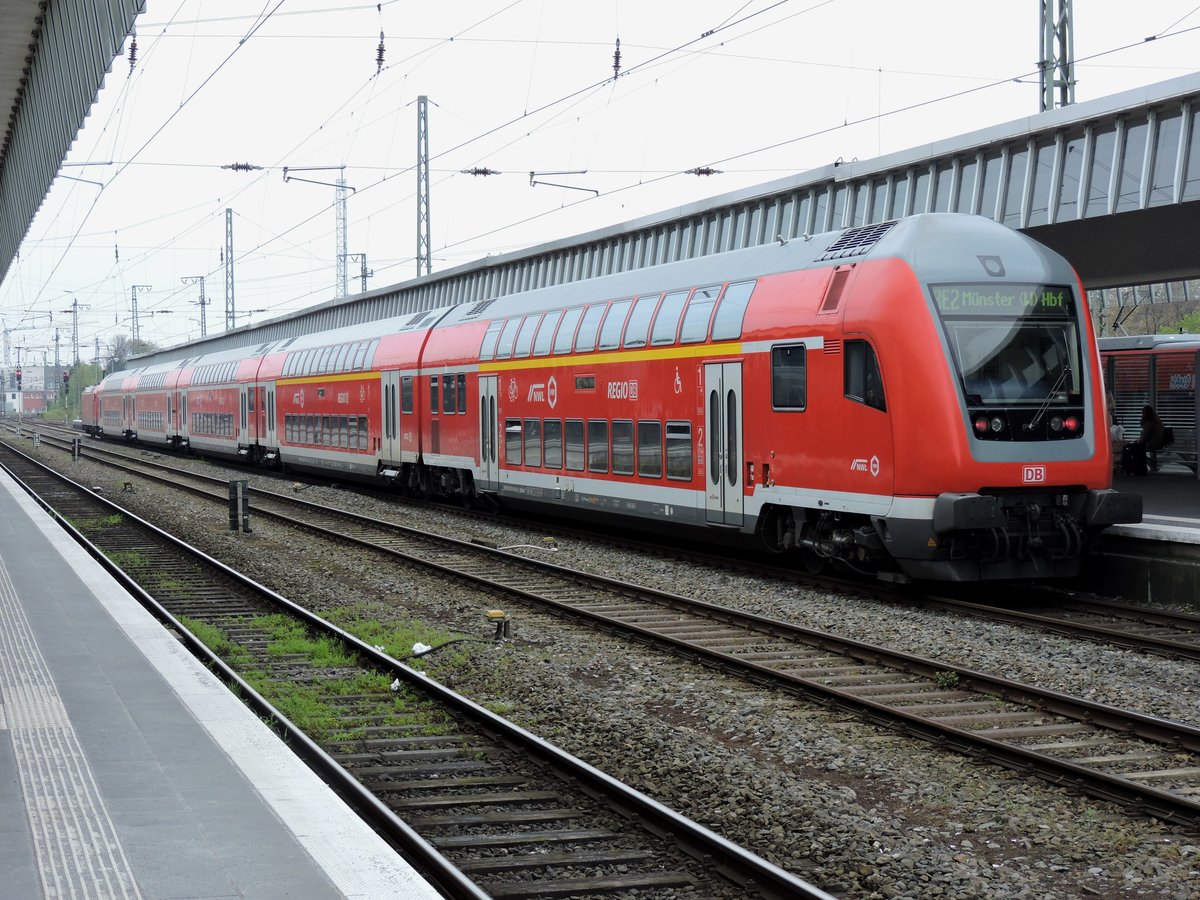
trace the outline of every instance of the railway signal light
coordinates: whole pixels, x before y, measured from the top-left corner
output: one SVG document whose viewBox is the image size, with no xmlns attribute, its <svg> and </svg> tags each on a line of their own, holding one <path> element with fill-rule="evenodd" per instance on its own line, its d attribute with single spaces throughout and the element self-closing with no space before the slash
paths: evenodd
<svg viewBox="0 0 1200 900">
<path fill-rule="evenodd" d="M 21 390 L 22 374 L 22 370 L 19 366 L 15 371 L 15 375 L 17 390 Z"/>
<path fill-rule="evenodd" d="M 64 370 L 62 374 L 63 387 L 66 389 L 69 387 L 69 382 L 70 374 L 68 370 Z"/>
</svg>

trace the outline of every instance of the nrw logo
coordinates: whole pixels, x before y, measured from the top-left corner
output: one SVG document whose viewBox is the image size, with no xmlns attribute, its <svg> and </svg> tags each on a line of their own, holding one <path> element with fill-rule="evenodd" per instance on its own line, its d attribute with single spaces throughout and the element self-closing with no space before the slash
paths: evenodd
<svg viewBox="0 0 1200 900">
<path fill-rule="evenodd" d="M 850 470 L 853 471 L 865 472 L 869 471 L 868 462 L 865 458 L 855 458 L 850 465 Z"/>
<path fill-rule="evenodd" d="M 545 383 L 531 384 L 529 390 L 527 398 L 527 402 L 536 402 L 540 403 L 545 402 Z"/>
<path fill-rule="evenodd" d="M 1023 465 L 1022 479 L 1023 483 L 1030 484 L 1036 484 L 1045 483 L 1047 478 L 1046 466 L 1041 465 Z"/>
</svg>

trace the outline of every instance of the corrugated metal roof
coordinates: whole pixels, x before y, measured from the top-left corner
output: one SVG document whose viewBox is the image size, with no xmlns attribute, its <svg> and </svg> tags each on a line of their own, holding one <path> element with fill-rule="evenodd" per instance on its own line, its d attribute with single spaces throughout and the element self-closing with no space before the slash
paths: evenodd
<svg viewBox="0 0 1200 900">
<path fill-rule="evenodd" d="M 0 280 L 4 277 L 69 148 L 79 130 L 114 59 L 143 4 L 143 0 L 0 0 L 0 108 L 5 114 L 5 132 L 0 148 Z"/>
</svg>

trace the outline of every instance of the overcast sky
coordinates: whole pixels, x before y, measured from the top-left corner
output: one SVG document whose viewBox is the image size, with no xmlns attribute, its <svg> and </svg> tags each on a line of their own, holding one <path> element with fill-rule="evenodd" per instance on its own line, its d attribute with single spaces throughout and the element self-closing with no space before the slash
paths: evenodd
<svg viewBox="0 0 1200 900">
<path fill-rule="evenodd" d="M 0 290 L 0 313 L 6 326 L 36 325 L 10 334 L 29 362 L 54 361 L 49 312 L 62 335 L 61 359 L 69 362 L 71 300 L 80 303 L 80 356 L 91 362 L 94 344 L 132 333 L 130 291 L 139 284 L 140 337 L 168 347 L 200 336 L 199 285 L 181 283 L 182 276 L 206 276 L 208 334 L 223 330 L 225 209 L 232 208 L 237 306 L 241 325 L 315 305 L 335 295 L 334 187 L 283 179 L 283 167 L 346 167 L 349 253 L 367 253 L 371 289 L 403 281 L 416 275 L 416 99 L 428 96 L 433 271 L 485 256 L 555 240 L 820 166 L 838 159 L 866 159 L 1037 113 L 1038 0 L 690 0 L 519 1 L 357 4 L 323 0 L 150 0 L 136 27 L 136 64 L 130 67 L 128 39 Z M 1189 73 L 1200 56 L 1200 7 L 1195 0 L 1075 0 L 1076 101 L 1089 100 Z M 538 178 L 584 190 L 530 184 L 529 172 L 587 171 Z M 360 290 L 358 259 L 349 262 L 350 294 Z M 337 169 L 295 175 L 332 183 Z M 476 178 L 460 170 L 483 166 L 504 174 Z M 709 178 L 682 173 L 699 165 L 722 170 Z M 620 77 L 613 79 L 615 40 L 620 37 Z M 264 167 L 247 173 L 223 168 L 235 162 Z"/>
</svg>

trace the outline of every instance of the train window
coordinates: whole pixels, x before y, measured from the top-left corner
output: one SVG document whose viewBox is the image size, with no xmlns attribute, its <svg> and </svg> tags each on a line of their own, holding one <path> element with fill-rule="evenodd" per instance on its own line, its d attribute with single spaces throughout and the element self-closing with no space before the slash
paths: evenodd
<svg viewBox="0 0 1200 900">
<path fill-rule="evenodd" d="M 577 327 L 583 314 L 583 308 L 568 309 L 564 314 L 560 325 L 556 333 L 553 344 L 553 353 L 558 354 L 570 353 L 573 343 Z"/>
<path fill-rule="evenodd" d="M 522 319 L 519 317 L 507 320 L 501 333 L 497 344 L 496 353 L 496 359 L 506 359 L 511 358 L 515 339 L 521 323 Z"/>
<path fill-rule="evenodd" d="M 587 352 L 595 349 L 598 329 L 606 307 L 604 303 L 590 305 L 587 309 L 580 325 L 575 344 L 575 352 Z"/>
<path fill-rule="evenodd" d="M 574 471 L 583 471 L 585 467 L 585 455 L 584 424 L 582 420 L 566 420 L 565 425 L 565 438 L 564 440 L 566 469 Z"/>
<path fill-rule="evenodd" d="M 537 418 L 526 418 L 524 422 L 524 465 L 540 467 L 542 463 L 542 447 L 541 420 Z"/>
<path fill-rule="evenodd" d="M 844 345 L 844 393 L 846 398 L 886 412 L 882 381 L 875 353 L 870 344 L 863 340 L 847 340 Z"/>
<path fill-rule="evenodd" d="M 647 478 L 660 478 L 662 474 L 663 459 L 662 440 L 662 423 L 655 420 L 638 421 L 637 428 L 637 461 L 638 475 Z"/>
<path fill-rule="evenodd" d="M 321 433 L 319 443 L 329 446 L 336 445 L 335 426 L 336 417 L 322 416 L 321 423 Z"/>
<path fill-rule="evenodd" d="M 331 360 L 334 348 L 330 347 L 326 347 L 321 350 L 318 366 L 318 374 L 325 374 L 329 372 Z"/>
<path fill-rule="evenodd" d="M 506 419 L 505 430 L 505 461 L 507 465 L 514 466 L 522 465 L 522 424 L 520 419 Z"/>
<path fill-rule="evenodd" d="M 481 360 L 490 360 L 494 358 L 496 341 L 504 324 L 502 320 L 497 320 L 489 323 L 487 329 L 484 334 L 479 354 Z"/>
<path fill-rule="evenodd" d="M 414 405 L 413 376 L 403 376 L 401 379 L 401 413 L 406 414 L 411 414 L 414 409 Z"/>
<path fill-rule="evenodd" d="M 806 349 L 804 344 L 772 347 L 772 405 L 774 409 L 786 409 L 803 410 L 806 406 Z"/>
<path fill-rule="evenodd" d="M 614 474 L 623 475 L 632 475 L 634 471 L 634 431 L 633 422 L 629 420 L 613 420 L 612 425 L 612 441 L 611 446 L 612 470 Z"/>
<path fill-rule="evenodd" d="M 442 377 L 442 411 L 447 414 L 454 414 L 457 405 L 456 390 L 456 380 L 454 374 L 447 374 Z"/>
<path fill-rule="evenodd" d="M 358 449 L 358 424 L 359 420 L 357 416 L 353 416 L 346 419 L 347 423 L 346 429 L 344 433 L 347 437 L 347 442 L 342 445 L 352 449 Z"/>
<path fill-rule="evenodd" d="M 620 345 L 621 337 L 627 315 L 632 304 L 632 300 L 623 300 L 611 304 L 600 333 L 598 349 L 602 350 L 615 349 Z"/>
<path fill-rule="evenodd" d="M 347 416 L 338 416 L 338 438 L 337 445 L 341 448 L 347 448 L 350 446 L 349 441 L 349 429 Z"/>
<path fill-rule="evenodd" d="M 704 341 L 708 336 L 711 314 L 720 290 L 720 285 L 701 288 L 697 288 L 693 294 L 684 316 L 680 340 L 684 343 L 694 343 Z"/>
<path fill-rule="evenodd" d="M 681 312 L 688 295 L 687 291 L 670 292 L 665 296 L 655 318 L 651 334 L 651 345 L 657 345 L 671 344 L 675 342 Z"/>
<path fill-rule="evenodd" d="M 533 345 L 533 356 L 547 356 L 550 352 L 556 327 L 562 318 L 562 311 L 554 311 L 544 315 L 539 326 Z"/>
<path fill-rule="evenodd" d="M 457 413 L 467 413 L 467 407 L 466 378 L 466 373 L 458 373 L 456 377 L 457 383 Z"/>
<path fill-rule="evenodd" d="M 430 388 L 430 408 L 432 413 L 436 414 L 439 409 L 438 395 L 439 379 L 437 375 L 432 375 L 429 380 Z"/>
<path fill-rule="evenodd" d="M 525 357 L 529 356 L 535 333 L 541 317 L 534 315 L 526 318 L 519 330 L 513 355 L 517 357 Z"/>
<path fill-rule="evenodd" d="M 546 419 L 543 424 L 544 456 L 543 464 L 545 468 L 554 469 L 562 469 L 563 461 L 562 422 L 556 419 Z"/>
<path fill-rule="evenodd" d="M 353 347 L 351 344 L 343 344 L 337 351 L 336 361 L 333 365 L 333 372 L 344 372 L 348 370 L 348 361 L 352 359 L 351 354 Z"/>
<path fill-rule="evenodd" d="M 609 448 L 608 441 L 608 422 L 604 420 L 588 420 L 587 425 L 587 446 L 588 470 L 592 472 L 607 473 L 609 468 L 608 463 Z"/>
<path fill-rule="evenodd" d="M 712 340 L 735 340 L 741 337 L 744 317 L 755 283 L 751 281 L 730 284 L 726 288 L 717 308 L 712 327 Z"/>
<path fill-rule="evenodd" d="M 364 369 L 368 349 L 370 342 L 366 340 L 357 343 L 354 347 L 354 351 L 352 361 L 350 365 L 351 369 L 355 371 L 360 371 Z"/>
<path fill-rule="evenodd" d="M 358 416 L 358 449 L 363 450 L 367 450 L 369 445 L 367 416 Z"/>
<path fill-rule="evenodd" d="M 625 332 L 624 346 L 628 348 L 646 346 L 651 318 L 660 298 L 660 294 L 656 293 L 638 298 L 628 319 Z"/>
</svg>

